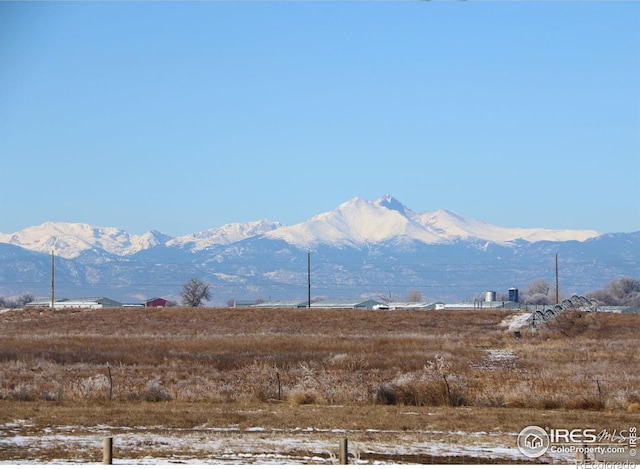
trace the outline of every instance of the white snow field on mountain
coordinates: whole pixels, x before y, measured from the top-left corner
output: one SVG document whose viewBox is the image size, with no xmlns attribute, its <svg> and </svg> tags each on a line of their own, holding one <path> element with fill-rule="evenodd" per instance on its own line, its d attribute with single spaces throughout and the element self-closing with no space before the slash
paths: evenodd
<svg viewBox="0 0 640 469">
<path fill-rule="evenodd" d="M 48 253 L 54 250 L 58 256 L 69 259 L 77 257 L 84 251 L 96 249 L 120 256 L 127 256 L 160 245 L 186 248 L 193 252 L 230 244 L 261 235 L 268 239 L 281 240 L 298 247 L 310 248 L 322 245 L 334 247 L 360 247 L 382 242 L 391 241 L 398 243 L 414 241 L 433 245 L 450 243 L 459 240 L 475 239 L 500 244 L 508 244 L 516 240 L 532 242 L 547 241 L 582 241 L 599 236 L 598 232 L 591 230 L 556 230 L 540 228 L 509 228 L 496 226 L 443 209 L 416 213 L 391 196 L 387 195 L 372 201 L 356 197 L 338 206 L 334 210 L 318 214 L 303 222 L 289 226 L 266 219 L 251 222 L 233 223 L 191 234 L 174 237 L 152 230 L 141 235 L 130 234 L 114 227 L 96 227 L 82 223 L 48 222 L 10 234 L 0 234 L 0 243 L 10 244 L 34 251 Z"/>
</svg>

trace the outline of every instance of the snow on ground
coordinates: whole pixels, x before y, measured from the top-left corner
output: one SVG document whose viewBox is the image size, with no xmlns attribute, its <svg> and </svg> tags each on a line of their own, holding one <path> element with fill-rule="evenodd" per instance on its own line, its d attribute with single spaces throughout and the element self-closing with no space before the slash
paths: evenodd
<svg viewBox="0 0 640 469">
<path fill-rule="evenodd" d="M 533 313 L 529 311 L 524 311 L 526 312 L 521 312 L 513 316 L 506 318 L 501 324 L 502 327 L 508 327 L 509 330 L 515 330 L 520 329 L 526 327 L 529 319 Z"/>
<path fill-rule="evenodd" d="M 489 356 L 487 360 L 486 367 L 492 369 L 498 367 L 506 369 L 515 366 L 517 360 L 517 356 L 511 352 L 503 349 L 488 349 Z"/>
<path fill-rule="evenodd" d="M 234 426 L 219 428 L 201 426 L 189 429 L 178 429 L 97 426 L 90 427 L 53 426 L 42 429 L 31 428 L 23 420 L 0 425 L 0 464 L 84 464 L 101 462 L 103 438 L 107 436 L 113 437 L 113 464 L 166 464 L 170 463 L 201 464 L 337 464 L 340 440 L 345 436 L 349 440 L 350 463 L 379 464 L 409 462 L 406 456 L 462 457 L 469 458 L 468 463 L 475 463 L 473 458 L 533 462 L 521 454 L 515 444 L 517 435 L 492 432 L 394 431 L 371 429 L 360 431 L 311 428 L 269 429 L 258 427 L 243 429 Z M 1 455 L 10 448 L 15 451 L 23 449 L 31 456 L 27 459 L 3 459 Z M 575 455 L 562 455 L 552 458 L 544 456 L 545 463 L 565 463 L 575 461 Z M 51 460 L 46 457 L 46 451 L 54 446 L 68 458 Z"/>
</svg>

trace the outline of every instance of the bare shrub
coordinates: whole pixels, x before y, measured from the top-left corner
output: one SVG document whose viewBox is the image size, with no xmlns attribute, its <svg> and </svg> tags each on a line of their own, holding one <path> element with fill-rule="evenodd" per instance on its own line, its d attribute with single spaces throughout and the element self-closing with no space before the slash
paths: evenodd
<svg viewBox="0 0 640 469">
<path fill-rule="evenodd" d="M 38 395 L 37 391 L 32 385 L 24 384 L 8 392 L 8 398 L 12 400 L 21 401 L 26 401 L 28 402 L 36 400 Z"/>
<path fill-rule="evenodd" d="M 241 384 L 241 393 L 246 397 L 257 400 L 261 402 L 266 402 L 270 400 L 276 400 L 281 397 L 281 382 L 278 381 L 280 375 L 278 369 L 272 364 L 255 360 L 253 363 L 242 368 L 238 374 Z"/>
<path fill-rule="evenodd" d="M 434 406 L 439 406 L 446 405 L 447 401 L 445 394 L 444 384 L 430 383 L 423 381 L 405 381 L 399 384 L 395 383 L 382 384 L 377 390 L 374 403 L 392 405 Z"/>
<path fill-rule="evenodd" d="M 504 393 L 503 400 L 505 407 L 514 408 L 525 408 L 530 407 L 533 399 L 530 388 L 527 382 L 519 382 Z"/>
<path fill-rule="evenodd" d="M 363 354 L 356 354 L 340 353 L 332 356 L 326 360 L 327 364 L 331 367 L 345 370 L 351 372 L 357 372 L 366 370 L 369 366 L 366 356 Z"/>
<path fill-rule="evenodd" d="M 407 373 L 398 377 L 390 383 L 385 383 L 378 387 L 375 393 L 374 402 L 381 404 L 396 405 L 398 404 L 420 406 L 455 406 L 466 405 L 467 401 L 464 391 L 465 386 L 463 381 L 453 376 L 448 377 L 442 373 L 444 365 L 440 358 L 436 362 L 432 362 L 420 372 Z"/>
<path fill-rule="evenodd" d="M 518 407 L 522 408 L 526 406 L 523 401 L 516 402 L 515 400 L 508 400 L 504 394 L 494 391 L 492 391 L 478 396 L 472 401 L 471 405 L 481 407 Z"/>
<path fill-rule="evenodd" d="M 39 399 L 45 401 L 55 402 L 62 401 L 62 397 L 61 393 L 57 392 L 45 391 L 41 391 L 39 395 Z"/>
<path fill-rule="evenodd" d="M 571 410 L 604 410 L 604 404 L 601 400 L 599 396 L 576 396 L 575 398 L 566 400 L 564 408 Z"/>
<path fill-rule="evenodd" d="M 140 397 L 144 400 L 148 402 L 158 402 L 171 401 L 172 399 L 171 395 L 163 389 L 161 384 L 157 381 L 153 381 L 148 383 L 144 391 Z"/>
<path fill-rule="evenodd" d="M 626 400 L 630 403 L 640 403 L 640 392 L 633 390 L 635 391 L 630 391 L 625 393 Z"/>
<path fill-rule="evenodd" d="M 172 388 L 176 400 L 188 402 L 201 402 L 205 401 L 216 402 L 233 402 L 235 398 L 235 387 L 226 383 L 219 383 L 202 376 L 197 375 L 189 379 L 185 379 L 175 384 Z"/>
<path fill-rule="evenodd" d="M 534 407 L 540 408 L 548 410 L 555 409 L 559 409 L 564 407 L 566 401 L 563 395 L 555 394 L 543 395 L 538 400 L 533 402 Z"/>
<path fill-rule="evenodd" d="M 109 385 L 109 380 L 107 376 L 100 374 L 85 378 L 74 384 L 71 391 L 74 396 L 89 400 L 94 399 L 103 399 L 108 397 Z"/>
<path fill-rule="evenodd" d="M 375 392 L 374 398 L 374 402 L 378 404 L 391 405 L 395 405 L 403 403 L 404 397 L 402 394 L 402 389 L 394 384 L 391 383 L 387 384 L 383 384 L 378 387 Z"/>
<path fill-rule="evenodd" d="M 289 392 L 288 397 L 288 402 L 297 405 L 322 404 L 326 402 L 318 391 L 314 389 L 295 388 Z"/>
<path fill-rule="evenodd" d="M 467 406 L 469 403 L 467 397 L 467 385 L 464 380 L 459 377 L 454 375 L 449 377 L 443 376 L 443 380 L 445 380 L 447 390 L 449 405 L 454 407 L 463 406 Z"/>
</svg>

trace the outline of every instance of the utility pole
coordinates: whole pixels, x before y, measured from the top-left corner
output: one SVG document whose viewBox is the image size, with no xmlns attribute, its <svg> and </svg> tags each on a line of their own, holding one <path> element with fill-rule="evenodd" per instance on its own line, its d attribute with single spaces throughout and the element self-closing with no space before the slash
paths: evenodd
<svg viewBox="0 0 640 469">
<path fill-rule="evenodd" d="M 559 287 L 558 266 L 558 255 L 556 252 L 555 259 L 555 298 L 556 304 L 559 304 Z"/>
<path fill-rule="evenodd" d="M 54 258 L 54 251 L 52 248 L 51 255 L 51 306 L 52 310 L 54 308 L 55 298 L 55 279 Z"/>
<path fill-rule="evenodd" d="M 308 307 L 310 310 L 311 306 L 311 278 L 310 259 L 310 252 L 308 252 L 308 301 Z"/>
</svg>

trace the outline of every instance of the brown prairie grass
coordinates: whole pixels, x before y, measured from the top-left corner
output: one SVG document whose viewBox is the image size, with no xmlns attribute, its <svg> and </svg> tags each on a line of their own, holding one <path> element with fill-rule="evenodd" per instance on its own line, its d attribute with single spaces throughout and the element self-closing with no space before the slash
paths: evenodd
<svg viewBox="0 0 640 469">
<path fill-rule="evenodd" d="M 184 429 L 199 427 L 219 428 L 236 427 L 241 431 L 253 427 L 276 428 L 308 428 L 358 430 L 365 429 L 419 431 L 423 430 L 457 432 L 494 431 L 517 433 L 526 425 L 533 424 L 543 427 L 570 428 L 627 428 L 638 417 L 611 411 L 583 411 L 551 410 L 543 412 L 533 409 L 512 409 L 502 408 L 381 406 L 369 404 L 349 406 L 335 406 L 323 404 L 299 405 L 287 402 L 251 403 L 244 402 L 195 404 L 175 401 L 154 403 L 142 402 L 77 402 L 73 403 L 55 402 L 14 402 L 10 405 L 0 405 L 0 422 L 28 421 L 30 425 L 21 426 L 18 431 L 23 435 L 38 434 L 49 425 L 76 427 L 91 427 L 102 425 L 114 427 L 151 428 L 156 427 Z"/>
<path fill-rule="evenodd" d="M 114 309 L 83 311 L 24 310 L 0 315 L 0 402 L 105 403 L 253 403 L 285 401 L 295 405 L 324 405 L 381 404 L 423 406 L 534 409 L 637 412 L 640 393 L 640 378 L 633 369 L 634 354 L 640 344 L 640 315 L 572 313 L 536 331 L 526 330 L 519 341 L 501 324 L 513 313 L 506 311 L 391 311 L 194 308 Z"/>
</svg>

